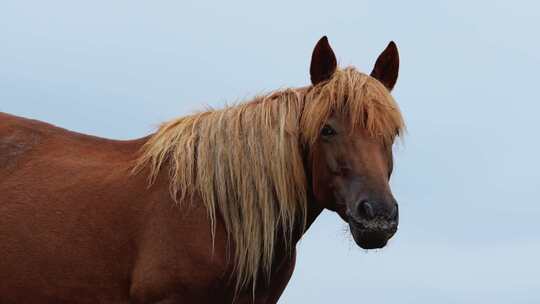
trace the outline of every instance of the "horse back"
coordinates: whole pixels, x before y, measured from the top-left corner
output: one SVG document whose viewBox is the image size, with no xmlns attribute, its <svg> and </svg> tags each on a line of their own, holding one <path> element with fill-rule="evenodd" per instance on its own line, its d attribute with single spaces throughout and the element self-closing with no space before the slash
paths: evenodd
<svg viewBox="0 0 540 304">
<path fill-rule="evenodd" d="M 28 119 L 0 112 L 0 174 L 13 170 L 24 165 L 27 160 L 52 158 L 56 161 L 62 160 L 73 163 L 76 159 L 80 165 L 93 162 L 96 164 L 100 162 L 105 165 L 112 162 L 125 162 L 135 157 L 137 149 L 142 145 L 144 139 L 136 141 L 122 141 L 106 139 L 70 131 L 36 120 Z"/>
</svg>

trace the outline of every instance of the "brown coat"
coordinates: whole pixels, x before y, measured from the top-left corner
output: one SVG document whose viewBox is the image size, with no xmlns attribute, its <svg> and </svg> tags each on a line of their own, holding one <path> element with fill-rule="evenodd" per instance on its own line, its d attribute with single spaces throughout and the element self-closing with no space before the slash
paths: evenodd
<svg viewBox="0 0 540 304">
<path fill-rule="evenodd" d="M 232 269 L 226 257 L 225 233 L 219 220 L 213 254 L 210 230 L 206 211 L 202 205 L 194 203 L 191 208 L 177 208 L 169 196 L 167 178 L 160 177 L 152 187 L 148 188 L 146 174 L 131 175 L 130 171 L 138 151 L 148 138 L 129 141 L 116 141 L 76 133 L 37 121 L 0 113 L 0 303 L 230 303 L 234 292 L 229 279 Z M 255 297 L 255 303 L 276 303 L 292 273 L 294 257 L 278 259 L 270 286 L 258 286 Z M 238 303 L 251 303 L 252 296 L 249 291 L 238 296 Z"/>
</svg>

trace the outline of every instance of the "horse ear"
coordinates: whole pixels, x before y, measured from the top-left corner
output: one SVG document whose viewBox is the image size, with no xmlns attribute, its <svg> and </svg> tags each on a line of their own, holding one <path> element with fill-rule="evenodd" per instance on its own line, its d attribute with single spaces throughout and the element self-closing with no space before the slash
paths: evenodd
<svg viewBox="0 0 540 304">
<path fill-rule="evenodd" d="M 398 77 L 399 63 L 399 56 L 396 44 L 392 40 L 383 52 L 379 56 L 371 73 L 371 76 L 379 80 L 383 84 L 390 90 L 392 90 L 396 82 Z"/>
<path fill-rule="evenodd" d="M 330 79 L 336 69 L 337 65 L 337 61 L 334 53 L 332 49 L 329 44 L 327 37 L 323 36 L 317 43 L 313 51 L 310 68 L 310 75 L 312 84 L 315 85 L 323 81 Z"/>
</svg>

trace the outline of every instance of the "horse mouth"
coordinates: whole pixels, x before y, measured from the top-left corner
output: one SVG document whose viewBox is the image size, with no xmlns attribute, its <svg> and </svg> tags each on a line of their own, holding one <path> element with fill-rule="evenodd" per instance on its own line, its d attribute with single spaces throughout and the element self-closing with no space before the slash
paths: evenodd
<svg viewBox="0 0 540 304">
<path fill-rule="evenodd" d="M 385 247 L 389 239 L 396 233 L 397 229 L 397 224 L 391 223 L 384 221 L 375 221 L 365 222 L 349 221 L 349 225 L 353 238 L 358 246 L 364 249 L 377 249 Z"/>
</svg>

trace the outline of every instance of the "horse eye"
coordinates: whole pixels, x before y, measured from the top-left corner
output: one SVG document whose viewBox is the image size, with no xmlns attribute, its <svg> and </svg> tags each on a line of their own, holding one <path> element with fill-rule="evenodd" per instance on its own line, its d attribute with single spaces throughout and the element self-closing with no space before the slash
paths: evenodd
<svg viewBox="0 0 540 304">
<path fill-rule="evenodd" d="M 332 136 L 337 134 L 335 130 L 331 127 L 329 125 L 325 125 L 322 129 L 321 131 L 321 135 L 324 136 Z"/>
</svg>

